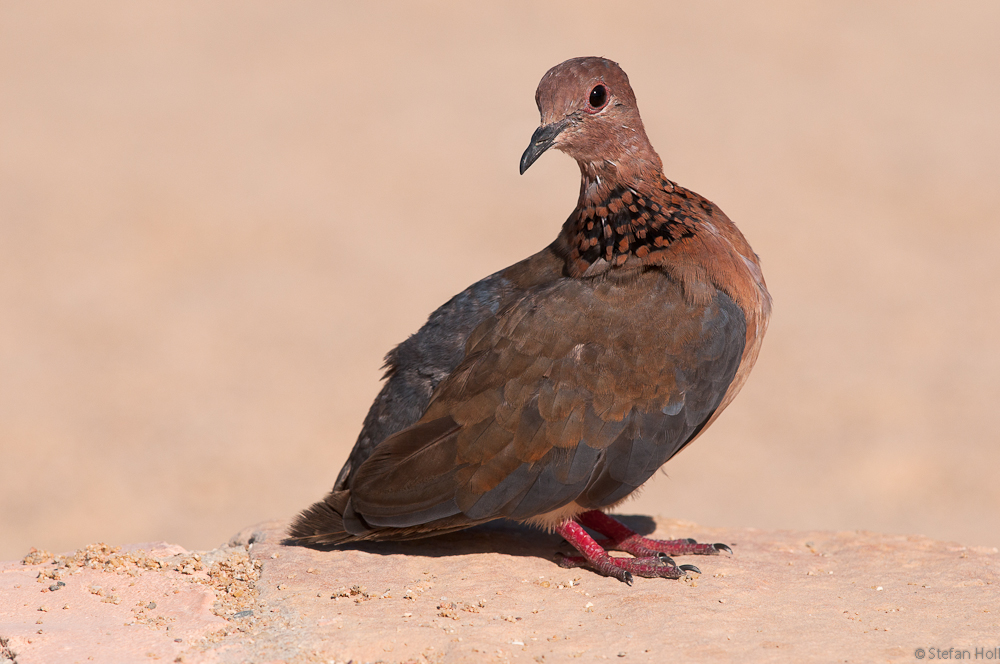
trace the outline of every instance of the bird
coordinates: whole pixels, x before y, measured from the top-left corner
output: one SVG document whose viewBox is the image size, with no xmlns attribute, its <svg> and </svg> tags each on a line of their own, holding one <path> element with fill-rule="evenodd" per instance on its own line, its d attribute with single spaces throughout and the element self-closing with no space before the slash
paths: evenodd
<svg viewBox="0 0 1000 664">
<path fill-rule="evenodd" d="M 659 468 L 702 433 L 736 397 L 757 360 L 772 306 L 758 258 L 740 231 L 715 204 L 669 180 L 647 136 L 628 77 L 617 63 L 601 57 L 580 57 L 556 65 L 541 78 L 535 97 L 541 120 L 519 162 L 521 175 L 550 148 L 576 160 L 582 177 L 578 202 L 553 242 L 539 252 L 469 286 L 431 314 L 421 329 L 387 353 L 383 386 L 365 418 L 359 437 L 328 496 L 297 515 L 288 532 L 289 543 L 311 546 L 424 538 L 503 518 L 534 525 L 559 533 L 580 555 L 560 555 L 561 567 L 585 567 L 632 585 L 634 576 L 677 579 L 699 568 L 675 563 L 673 555 L 733 553 L 725 544 L 701 544 L 692 539 L 654 540 L 640 535 L 606 513 L 638 490 Z M 632 556 L 610 556 L 613 549 Z"/>
</svg>

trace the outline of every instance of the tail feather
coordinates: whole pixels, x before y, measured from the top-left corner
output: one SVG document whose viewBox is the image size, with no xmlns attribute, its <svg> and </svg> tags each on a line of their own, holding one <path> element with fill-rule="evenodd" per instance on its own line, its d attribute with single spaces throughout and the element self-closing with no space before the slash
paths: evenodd
<svg viewBox="0 0 1000 664">
<path fill-rule="evenodd" d="M 332 491 L 321 501 L 314 504 L 299 514 L 289 529 L 289 538 L 303 544 L 338 544 L 356 540 L 356 536 L 347 532 L 344 525 L 344 514 L 348 506 L 350 495 L 350 490 Z"/>
<path fill-rule="evenodd" d="M 322 501 L 314 504 L 299 514 L 289 528 L 287 543 L 306 545 L 335 545 L 365 541 L 398 541 L 424 538 L 464 529 L 492 519 L 471 520 L 461 513 L 421 524 L 407 527 L 372 527 L 352 508 L 350 490 L 331 491 Z"/>
</svg>

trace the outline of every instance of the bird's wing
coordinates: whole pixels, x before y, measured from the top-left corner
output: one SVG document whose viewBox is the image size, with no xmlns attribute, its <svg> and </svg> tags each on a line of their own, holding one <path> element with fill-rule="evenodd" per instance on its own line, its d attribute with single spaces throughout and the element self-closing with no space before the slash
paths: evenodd
<svg viewBox="0 0 1000 664">
<path fill-rule="evenodd" d="M 700 430 L 719 403 L 738 367 L 746 337 L 742 311 L 721 291 L 707 305 L 687 302 L 680 286 L 656 269 L 620 279 L 568 279 L 531 291 L 479 326 L 468 339 L 465 358 L 436 391 L 426 412 L 416 424 L 382 441 L 358 470 L 350 489 L 353 513 L 369 528 L 434 529 L 434 523 L 476 522 L 501 517 L 522 519 L 546 513 L 574 501 L 587 508 L 613 504 L 636 489 Z"/>
<path fill-rule="evenodd" d="M 463 358 L 467 338 L 482 321 L 496 314 L 501 304 L 513 289 L 509 281 L 498 273 L 485 278 L 462 291 L 432 313 L 420 330 L 394 348 L 386 357 L 386 381 L 369 410 L 358 438 L 334 485 L 334 491 L 345 489 L 350 485 L 357 470 L 378 444 L 389 436 L 415 424 L 423 414 L 437 385 L 456 368 Z"/>
<path fill-rule="evenodd" d="M 564 260 L 548 247 L 541 251 L 471 285 L 432 313 L 421 328 L 389 353 L 386 358 L 386 382 L 370 408 L 357 441 L 335 483 L 333 491 L 343 490 L 351 485 L 357 470 L 379 443 L 388 437 L 417 423 L 424 414 L 439 383 L 454 371 L 465 357 L 466 343 L 471 333 L 484 321 L 496 315 L 505 304 L 523 294 L 525 290 L 561 278 Z"/>
</svg>

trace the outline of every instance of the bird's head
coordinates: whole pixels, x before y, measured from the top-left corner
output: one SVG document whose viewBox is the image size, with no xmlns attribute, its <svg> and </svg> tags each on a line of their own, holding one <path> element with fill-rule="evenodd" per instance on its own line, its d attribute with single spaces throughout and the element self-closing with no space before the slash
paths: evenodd
<svg viewBox="0 0 1000 664">
<path fill-rule="evenodd" d="M 552 68 L 542 77 L 536 92 L 536 102 L 541 115 L 541 125 L 533 134 L 520 162 L 520 171 L 522 175 L 549 147 L 561 150 L 576 160 L 585 173 L 605 171 L 609 168 L 630 170 L 650 167 L 661 170 L 661 162 L 648 141 L 627 75 L 615 62 L 600 57 L 583 57 L 568 60 Z"/>
</svg>

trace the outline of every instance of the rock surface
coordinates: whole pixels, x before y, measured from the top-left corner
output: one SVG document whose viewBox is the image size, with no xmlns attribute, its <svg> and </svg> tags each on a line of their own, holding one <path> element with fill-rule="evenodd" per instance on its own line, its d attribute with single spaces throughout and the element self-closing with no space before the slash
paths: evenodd
<svg viewBox="0 0 1000 664">
<path fill-rule="evenodd" d="M 913 661 L 919 647 L 928 659 L 941 658 L 953 647 L 981 660 L 1000 657 L 1000 589 L 997 550 L 965 547 L 918 537 L 856 532 L 802 532 L 707 528 L 679 521 L 624 516 L 629 526 L 660 538 L 689 537 L 732 545 L 734 556 L 684 557 L 703 571 L 680 580 L 636 579 L 633 587 L 581 570 L 564 570 L 551 562 L 560 538 L 516 525 L 497 523 L 429 540 L 337 550 L 316 550 L 282 545 L 285 522 L 269 522 L 240 532 L 226 547 L 196 554 L 163 544 L 133 546 L 119 552 L 97 544 L 67 557 L 34 552 L 20 562 L 0 563 L 0 652 L 20 664 L 39 662 L 130 662 L 159 660 L 190 663 L 269 662 L 435 662 L 619 660 L 624 661 Z"/>
</svg>

